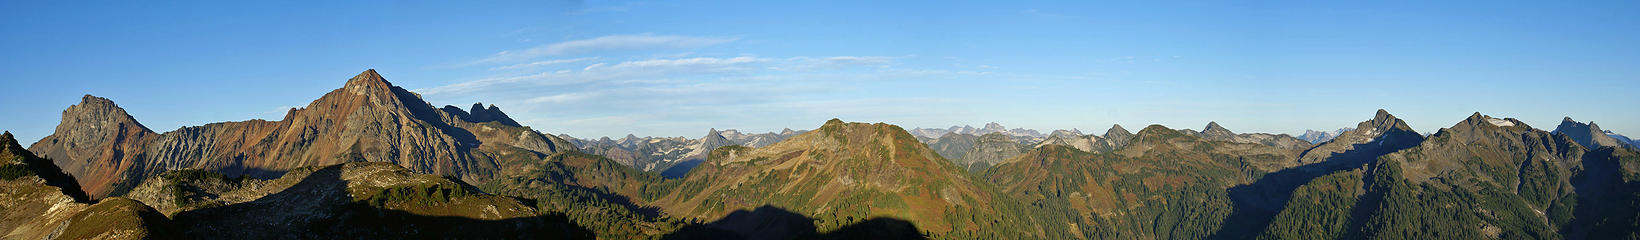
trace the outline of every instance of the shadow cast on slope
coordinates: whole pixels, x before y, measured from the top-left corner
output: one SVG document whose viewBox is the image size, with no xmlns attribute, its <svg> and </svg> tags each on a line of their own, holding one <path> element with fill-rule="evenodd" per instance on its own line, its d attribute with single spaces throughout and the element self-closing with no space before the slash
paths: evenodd
<svg viewBox="0 0 1640 240">
<path fill-rule="evenodd" d="M 704 159 L 687 159 L 663 170 L 660 174 L 663 178 L 670 179 L 680 179 L 686 176 L 688 172 L 702 163 L 704 163 Z"/>
<path fill-rule="evenodd" d="M 36 175 L 44 180 L 46 185 L 59 188 L 62 193 L 77 202 L 86 203 L 93 203 L 88 195 L 79 184 L 75 177 L 65 172 L 51 160 L 34 156 L 25 150 L 17 152 L 28 154 L 24 156 L 22 160 L 25 166 Z"/>
<path fill-rule="evenodd" d="M 1296 189 L 1316 178 L 1338 172 L 1366 167 L 1375 162 L 1379 156 L 1415 146 L 1422 142 L 1421 136 L 1414 132 L 1398 130 L 1391 130 L 1379 138 L 1365 143 L 1351 145 L 1352 149 L 1332 155 L 1322 161 L 1281 170 L 1265 175 L 1253 183 L 1234 186 L 1228 190 L 1234 209 L 1218 232 L 1211 236 L 1215 239 L 1246 239 L 1254 237 L 1268 227 L 1270 222 L 1284 207 Z M 1304 151 L 1300 156 L 1308 155 L 1320 145 Z"/>
<path fill-rule="evenodd" d="M 174 225 L 178 228 L 175 232 L 191 239 L 358 239 L 459 238 L 514 239 L 520 238 L 571 239 L 593 239 L 592 231 L 571 223 L 567 216 L 556 214 L 495 220 L 476 219 L 453 216 L 426 216 L 399 210 L 374 207 L 366 203 L 353 201 L 347 190 L 348 181 L 341 179 L 341 164 L 318 169 L 290 188 L 247 202 L 181 212 L 172 217 Z"/>
<path fill-rule="evenodd" d="M 1640 229 L 1633 226 L 1640 225 L 1640 201 L 1632 200 L 1640 196 L 1640 183 L 1624 181 L 1622 158 L 1618 153 L 1619 149 L 1612 147 L 1601 147 L 1586 152 L 1581 162 L 1584 172 L 1572 179 L 1573 189 L 1577 196 L 1570 223 L 1562 225 L 1560 231 L 1566 239 L 1618 239 L 1635 237 Z"/>
<path fill-rule="evenodd" d="M 662 237 L 662 239 L 677 240 L 706 239 L 927 239 L 915 225 L 908 221 L 892 218 L 873 218 L 851 224 L 829 232 L 819 232 L 814 225 L 815 219 L 771 205 L 765 205 L 750 211 L 738 210 L 716 221 L 704 224 L 694 224 L 688 225 Z"/>
</svg>

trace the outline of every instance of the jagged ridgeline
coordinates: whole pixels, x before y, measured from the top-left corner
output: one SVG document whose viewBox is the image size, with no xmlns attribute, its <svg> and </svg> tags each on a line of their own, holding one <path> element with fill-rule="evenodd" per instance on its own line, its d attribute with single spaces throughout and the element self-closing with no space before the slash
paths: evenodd
<svg viewBox="0 0 1640 240">
<path fill-rule="evenodd" d="M 621 239 L 1302 239 L 1615 239 L 1640 237 L 1640 153 L 1619 136 L 1568 118 L 1551 133 L 1515 120 L 1477 114 L 1426 137 L 1383 109 L 1349 130 L 1307 140 L 1282 134 L 1234 133 L 1215 122 L 1198 131 L 1151 125 L 1133 134 L 1117 125 L 1097 137 L 1074 130 L 1004 136 L 998 124 L 986 136 L 958 128 L 920 139 L 896 125 L 828 121 L 812 131 L 785 131 L 755 136 L 713 129 L 701 140 L 647 138 L 577 140 L 588 147 L 520 125 L 494 106 L 434 108 L 413 93 L 391 85 L 372 69 L 280 120 L 215 123 L 156 134 L 109 100 L 88 95 L 65 111 L 56 132 L 25 150 L 8 132 L 0 140 L 0 231 L 5 239 L 80 238 L 474 238 Z"/>
<path fill-rule="evenodd" d="M 303 108 L 290 110 L 280 121 L 255 120 L 215 123 L 158 133 L 150 130 L 108 99 L 85 95 L 81 102 L 65 110 L 55 132 L 28 148 L 53 160 L 68 173 L 78 177 L 78 181 L 93 198 L 121 195 L 146 178 L 168 170 L 201 169 L 233 176 L 273 178 L 290 169 L 309 166 L 324 166 L 353 161 L 390 162 L 419 172 L 455 176 L 467 181 L 485 182 L 510 161 L 528 161 L 575 148 L 561 139 L 520 126 L 495 107 L 481 108 L 475 105 L 472 113 L 464 113 L 458 108 L 436 109 L 414 93 L 392 85 L 374 70 L 368 70 L 348 80 L 342 88 L 329 92 Z"/>
</svg>

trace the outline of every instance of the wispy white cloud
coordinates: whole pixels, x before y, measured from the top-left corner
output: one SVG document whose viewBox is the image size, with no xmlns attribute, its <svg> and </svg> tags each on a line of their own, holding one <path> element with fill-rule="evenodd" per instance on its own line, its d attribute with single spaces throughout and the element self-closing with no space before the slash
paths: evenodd
<svg viewBox="0 0 1640 240">
<path fill-rule="evenodd" d="M 414 90 L 427 95 L 467 93 L 506 85 L 551 86 L 591 82 L 608 81 L 653 81 L 655 77 L 672 76 L 687 76 L 703 73 L 718 73 L 738 71 L 748 71 L 756 69 L 755 64 L 769 62 L 770 59 L 751 57 L 717 58 L 698 57 L 692 58 L 638 60 L 612 63 L 600 62 L 592 63 L 578 70 L 563 69 L 524 75 L 488 78 L 423 89 Z"/>
<path fill-rule="evenodd" d="M 491 71 L 502 70 L 525 69 L 545 66 L 580 62 L 597 59 L 596 57 L 581 57 L 583 58 L 560 59 L 556 59 L 526 63 L 490 68 Z"/>
<path fill-rule="evenodd" d="M 961 82 L 988 73 L 975 68 L 927 68 L 928 64 L 905 63 L 915 56 L 804 56 L 792 57 L 671 55 L 661 54 L 626 55 L 612 54 L 598 57 L 545 60 L 496 68 L 523 72 L 416 90 L 431 100 L 459 102 L 481 95 L 485 102 L 501 105 L 522 122 L 544 131 L 558 133 L 637 134 L 677 133 L 681 130 L 708 127 L 759 127 L 739 125 L 728 119 L 757 119 L 742 122 L 764 125 L 775 130 L 785 127 L 803 126 L 834 117 L 852 117 L 860 120 L 940 117 L 959 113 L 960 99 L 933 97 L 949 86 L 970 86 Z M 950 85 L 920 86 L 905 79 L 946 80 Z M 905 89 L 893 97 L 875 96 L 883 89 Z M 865 94 L 858 98 L 835 98 L 840 95 Z"/>
<path fill-rule="evenodd" d="M 623 62 L 611 65 L 601 64 L 590 65 L 583 70 L 588 71 L 622 71 L 633 70 L 660 71 L 684 69 L 715 71 L 739 69 L 746 64 L 762 62 L 768 61 L 765 59 L 750 57 L 718 58 L 702 57 L 695 58 L 675 59 L 655 59 Z"/>
<path fill-rule="evenodd" d="M 565 93 L 531 98 L 525 101 L 525 103 L 563 103 L 574 102 L 603 94 L 600 92 L 572 92 L 570 93 Z"/>
<path fill-rule="evenodd" d="M 520 61 L 540 57 L 579 54 L 601 51 L 637 50 L 648 49 L 672 49 L 702 47 L 733 42 L 739 39 L 734 37 L 709 37 L 643 34 L 645 35 L 613 35 L 594 38 L 553 43 L 526 49 L 501 51 L 490 56 L 470 63 L 469 65 Z"/>
<path fill-rule="evenodd" d="M 772 70 L 783 71 L 809 71 L 847 67 L 868 66 L 884 67 L 892 64 L 902 57 L 878 56 L 834 56 L 821 58 L 807 57 L 796 57 L 788 58 L 784 64 L 768 67 Z"/>
</svg>

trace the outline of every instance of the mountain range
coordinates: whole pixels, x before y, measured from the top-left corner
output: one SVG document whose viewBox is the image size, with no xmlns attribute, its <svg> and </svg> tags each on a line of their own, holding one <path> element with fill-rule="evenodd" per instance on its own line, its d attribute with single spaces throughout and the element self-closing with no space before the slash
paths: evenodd
<svg viewBox="0 0 1640 240">
<path fill-rule="evenodd" d="M 1510 118 L 1476 114 L 1426 136 L 1384 109 L 1347 130 L 1299 137 L 1284 134 L 1236 133 L 1212 121 L 1199 131 L 1150 124 L 1134 133 L 1116 124 L 1098 136 L 1073 129 L 1044 133 L 989 124 L 982 128 L 906 129 L 887 123 L 862 123 L 831 119 L 811 129 L 752 134 L 710 128 L 703 138 L 629 136 L 591 140 L 539 132 L 514 121 L 494 105 L 437 108 L 368 69 L 303 108 L 289 110 L 283 119 L 215 123 L 158 133 L 148 129 L 110 100 L 87 95 L 65 111 L 55 133 L 25 149 L 8 132 L 0 136 L 0 239 L 51 239 L 528 238 L 565 239 L 1051 239 L 1597 239 L 1640 238 L 1640 150 L 1627 138 L 1569 118 L 1549 132 Z"/>
<path fill-rule="evenodd" d="M 1307 130 L 1296 138 L 1307 141 L 1313 144 L 1318 144 L 1330 140 L 1339 136 L 1343 133 L 1354 129 L 1352 128 L 1341 128 L 1336 130 L 1330 131 Z"/>
<path fill-rule="evenodd" d="M 709 130 L 705 136 L 695 139 L 690 139 L 683 137 L 640 137 L 630 134 L 618 140 L 603 137 L 598 139 L 579 139 L 560 133 L 559 138 L 565 139 L 577 146 L 581 151 L 610 158 L 625 165 L 646 171 L 657 172 L 671 178 L 678 178 L 705 159 L 706 155 L 713 149 L 724 146 L 734 145 L 754 147 L 765 146 L 804 132 L 787 128 L 777 133 L 773 132 L 753 134 L 746 134 L 734 129 L 719 131 L 715 128 Z"/>
</svg>

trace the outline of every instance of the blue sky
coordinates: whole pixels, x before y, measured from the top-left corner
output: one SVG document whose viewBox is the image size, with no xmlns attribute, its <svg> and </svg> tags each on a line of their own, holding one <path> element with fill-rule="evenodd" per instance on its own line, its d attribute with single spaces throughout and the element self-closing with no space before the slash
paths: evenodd
<svg viewBox="0 0 1640 240">
<path fill-rule="evenodd" d="M 1101 132 L 1114 122 L 1135 130 L 1151 123 L 1196 130 L 1212 120 L 1238 132 L 1298 133 L 1303 130 L 1351 127 L 1384 107 L 1424 132 L 1450 126 L 1474 112 L 1521 119 L 1537 128 L 1552 129 L 1564 115 L 1622 133 L 1640 134 L 1640 94 L 1640 6 L 1635 2 L 1401 2 L 1341 3 L 1241 1 L 1139 2 L 820 2 L 509 2 L 492 5 L 457 5 L 412 1 L 307 1 L 166 3 L 6 1 L 0 4 L 0 105 L 0 126 L 29 143 L 51 133 L 63 110 L 86 94 L 111 98 L 156 132 L 213 122 L 281 118 L 287 108 L 302 107 L 365 69 L 375 68 L 395 84 L 421 93 L 433 105 L 495 104 L 526 125 L 542 131 L 584 137 L 638 135 L 699 137 L 709 128 L 734 128 L 756 132 L 815 128 L 827 119 L 892 123 L 911 128 L 999 122 L 1010 127 Z"/>
</svg>

